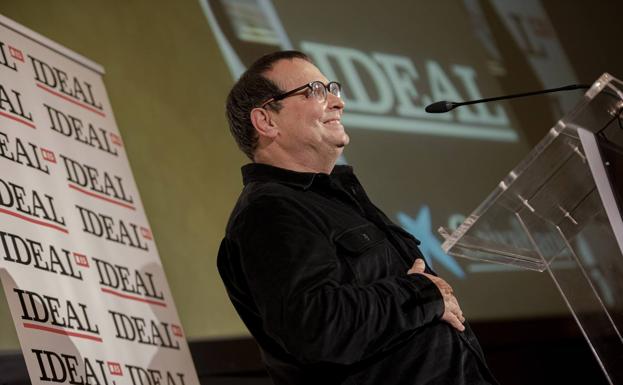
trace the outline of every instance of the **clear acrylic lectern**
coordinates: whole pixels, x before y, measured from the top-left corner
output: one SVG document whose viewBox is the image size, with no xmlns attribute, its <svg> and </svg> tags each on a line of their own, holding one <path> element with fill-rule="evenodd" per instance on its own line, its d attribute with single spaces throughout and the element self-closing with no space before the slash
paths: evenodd
<svg viewBox="0 0 623 385">
<path fill-rule="evenodd" d="M 515 169 L 510 172 L 476 210 L 451 235 L 444 229 L 439 230 L 446 240 L 441 247 L 450 255 L 511 265 L 539 271 L 548 271 L 580 327 L 605 374 L 611 384 L 623 384 L 623 222 L 622 218 L 623 188 L 623 82 L 605 73 L 591 87 L 575 108 L 555 125 L 546 136 Z"/>
</svg>

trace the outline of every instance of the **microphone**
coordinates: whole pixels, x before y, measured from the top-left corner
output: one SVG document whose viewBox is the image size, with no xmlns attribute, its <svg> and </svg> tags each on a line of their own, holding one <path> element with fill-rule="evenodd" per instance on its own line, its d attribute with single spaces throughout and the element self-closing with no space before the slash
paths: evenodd
<svg viewBox="0 0 623 385">
<path fill-rule="evenodd" d="M 574 84 L 561 87 L 536 91 L 530 92 L 507 95 L 462 102 L 439 101 L 431 104 L 425 107 L 425 111 L 429 113 L 444 113 L 450 111 L 455 108 L 460 106 L 481 103 L 494 101 L 508 99 L 517 98 L 548 93 L 581 89 L 587 89 L 591 87 L 590 85 L 580 84 Z"/>
</svg>

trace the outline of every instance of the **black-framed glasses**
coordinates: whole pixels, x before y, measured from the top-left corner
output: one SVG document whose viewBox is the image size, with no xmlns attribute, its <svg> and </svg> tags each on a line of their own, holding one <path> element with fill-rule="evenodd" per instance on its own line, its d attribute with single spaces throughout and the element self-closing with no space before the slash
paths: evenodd
<svg viewBox="0 0 623 385">
<path fill-rule="evenodd" d="M 330 82 L 326 85 L 320 81 L 313 81 L 311 82 L 284 93 L 272 97 L 262 103 L 260 107 L 263 108 L 270 103 L 275 102 L 296 94 L 303 90 L 308 89 L 308 97 L 314 97 L 318 102 L 323 103 L 326 101 L 328 92 L 338 97 L 341 97 L 341 84 L 334 81 Z"/>
</svg>

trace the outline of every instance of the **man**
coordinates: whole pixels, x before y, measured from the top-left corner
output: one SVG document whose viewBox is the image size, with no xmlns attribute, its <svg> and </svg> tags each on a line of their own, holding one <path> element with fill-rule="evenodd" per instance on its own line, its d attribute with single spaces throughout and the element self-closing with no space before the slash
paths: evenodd
<svg viewBox="0 0 623 385">
<path fill-rule="evenodd" d="M 341 121 L 344 105 L 339 84 L 326 78 L 303 53 L 295 51 L 284 51 L 263 56 L 245 72 L 230 92 L 227 102 L 227 114 L 231 130 L 240 148 L 254 162 L 242 168 L 244 188 L 231 216 L 218 256 L 218 268 L 234 306 L 259 345 L 269 373 L 276 384 L 487 384 L 495 382 L 487 368 L 478 342 L 464 322 L 463 314 L 450 286 L 426 267 L 416 239 L 391 222 L 369 199 L 349 166 L 334 166 L 349 140 Z"/>
</svg>

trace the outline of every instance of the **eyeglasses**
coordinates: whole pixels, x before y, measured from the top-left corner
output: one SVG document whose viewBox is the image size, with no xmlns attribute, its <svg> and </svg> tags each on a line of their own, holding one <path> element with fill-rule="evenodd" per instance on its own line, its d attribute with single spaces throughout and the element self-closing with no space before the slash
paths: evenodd
<svg viewBox="0 0 623 385">
<path fill-rule="evenodd" d="M 320 81 L 314 81 L 289 91 L 272 97 L 261 104 L 261 108 L 262 108 L 271 103 L 284 99 L 308 88 L 309 92 L 308 97 L 314 97 L 318 102 L 323 103 L 326 101 L 328 92 L 339 98 L 341 97 L 341 84 L 334 81 L 330 82 L 326 85 Z"/>
</svg>

